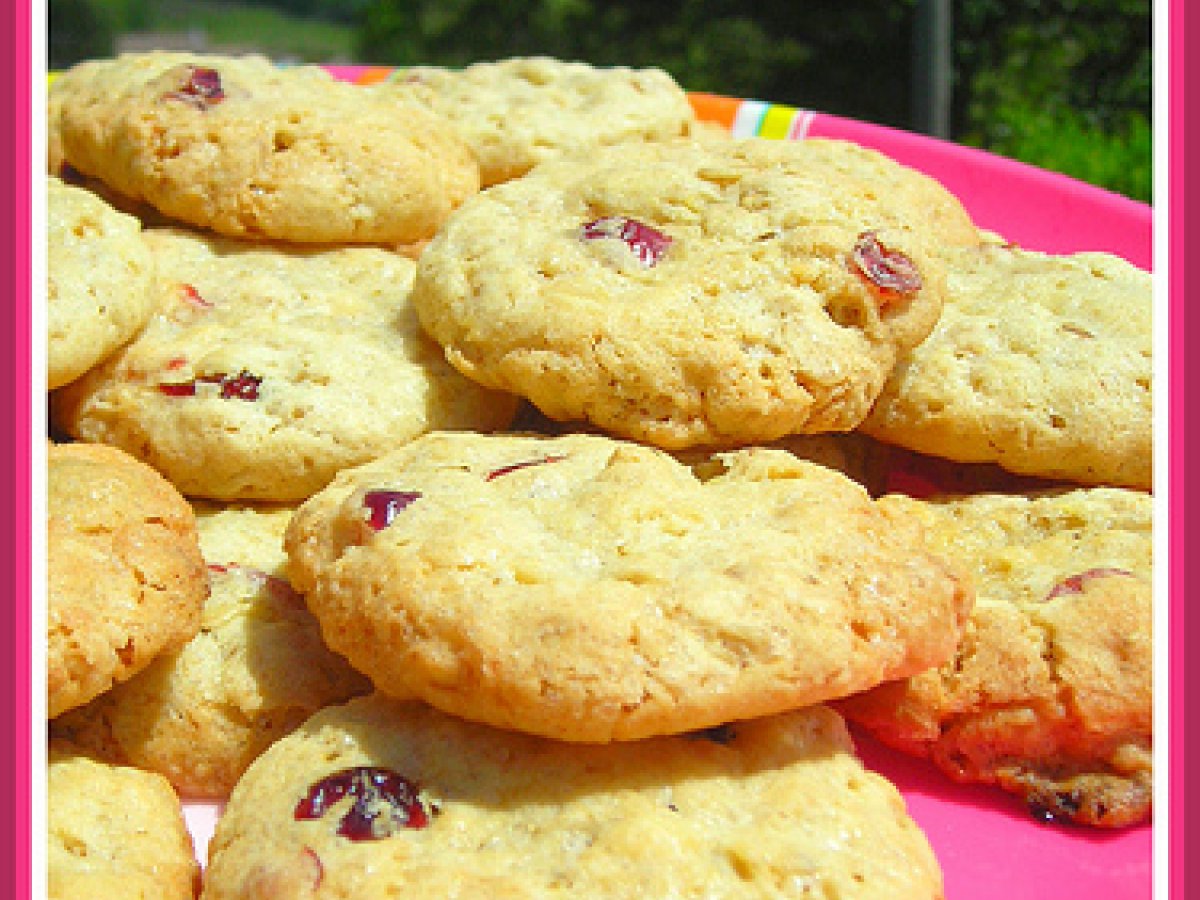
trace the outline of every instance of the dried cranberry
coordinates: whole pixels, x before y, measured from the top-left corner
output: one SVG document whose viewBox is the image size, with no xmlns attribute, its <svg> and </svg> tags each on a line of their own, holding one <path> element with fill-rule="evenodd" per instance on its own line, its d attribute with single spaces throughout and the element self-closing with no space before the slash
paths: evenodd
<svg viewBox="0 0 1200 900">
<path fill-rule="evenodd" d="M 382 767 L 358 766 L 335 773 L 314 784 L 295 806 L 293 815 L 296 820 L 317 820 L 346 796 L 352 798 L 352 804 L 339 821 L 336 833 L 351 840 L 372 840 L 386 838 L 404 828 L 423 828 L 429 824 L 429 815 L 419 798 L 417 786 L 396 772 Z"/>
<path fill-rule="evenodd" d="M 244 370 L 235 376 L 223 376 L 218 378 L 217 382 L 220 386 L 220 395 L 222 399 L 239 399 L 251 401 L 259 399 L 258 388 L 262 381 L 261 377 L 249 373 Z"/>
<path fill-rule="evenodd" d="M 191 305 L 202 308 L 211 308 L 212 304 L 201 295 L 195 287 L 189 284 L 181 284 L 181 290 L 185 302 Z"/>
<path fill-rule="evenodd" d="M 217 69 L 204 67 L 188 66 L 187 73 L 181 86 L 176 90 L 167 94 L 168 98 L 184 101 L 203 111 L 226 98 Z"/>
<path fill-rule="evenodd" d="M 487 482 L 503 476 L 522 469 L 544 464 L 558 462 L 566 458 L 562 455 L 551 455 L 544 458 L 520 462 L 498 468 L 489 472 L 486 477 Z"/>
<path fill-rule="evenodd" d="M 624 242 L 644 266 L 652 267 L 658 263 L 667 251 L 672 242 L 670 237 L 645 224 L 631 218 L 620 216 L 605 216 L 583 224 L 580 233 L 581 238 L 586 240 L 609 239 L 618 239 Z"/>
<path fill-rule="evenodd" d="M 363 503 L 368 511 L 367 524 L 376 531 L 382 530 L 391 524 L 397 514 L 422 496 L 420 492 L 410 491 L 386 490 L 381 489 L 367 492 L 364 496 Z"/>
<path fill-rule="evenodd" d="M 236 375 L 217 374 L 199 377 L 188 382 L 172 383 L 159 383 L 157 387 L 160 393 L 175 397 L 191 397 L 197 395 L 197 384 L 214 384 L 218 386 L 220 399 L 238 399 L 250 401 L 258 400 L 259 394 L 259 387 L 263 379 L 244 370 Z"/>
<path fill-rule="evenodd" d="M 851 261 L 858 272 L 887 298 L 910 296 L 923 287 L 923 280 L 914 262 L 903 253 L 886 248 L 879 241 L 875 232 L 867 231 L 860 235 L 851 253 Z"/>
<path fill-rule="evenodd" d="M 157 386 L 158 391 L 166 396 L 177 397 L 188 397 L 195 396 L 196 392 L 196 385 L 194 381 L 178 383 L 159 383 Z"/>
<path fill-rule="evenodd" d="M 1132 573 L 1126 570 L 1112 567 L 1099 567 L 1089 569 L 1068 577 L 1057 583 L 1046 596 L 1045 600 L 1050 600 L 1060 596 L 1082 593 L 1084 583 L 1092 579 L 1119 575 L 1132 577 Z"/>
</svg>

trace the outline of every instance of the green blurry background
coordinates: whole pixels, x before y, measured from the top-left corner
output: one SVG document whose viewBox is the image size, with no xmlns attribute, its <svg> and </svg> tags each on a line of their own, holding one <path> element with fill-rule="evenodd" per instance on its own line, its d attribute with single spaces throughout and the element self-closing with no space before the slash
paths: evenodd
<svg viewBox="0 0 1200 900">
<path fill-rule="evenodd" d="M 661 66 L 686 88 L 773 101 L 915 130 L 930 130 L 915 60 L 924 54 L 921 0 L 541 0 L 519 4 L 485 0 L 266 0 L 252 3 L 214 0 L 52 0 L 46 5 L 49 67 L 63 68 L 80 59 L 151 48 L 264 53 L 281 62 L 459 65 L 516 55 L 545 54 L 602 65 Z M 1152 193 L 1151 86 L 1151 0 L 945 0 L 950 26 L 944 54 L 942 136 L 1061 172 L 1147 202 Z"/>
</svg>

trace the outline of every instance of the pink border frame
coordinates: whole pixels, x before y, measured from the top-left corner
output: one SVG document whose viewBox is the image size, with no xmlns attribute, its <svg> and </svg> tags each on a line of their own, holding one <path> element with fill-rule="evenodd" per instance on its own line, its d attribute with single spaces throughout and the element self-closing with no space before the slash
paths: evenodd
<svg viewBox="0 0 1200 900">
<path fill-rule="evenodd" d="M 30 267 L 31 241 L 31 73 L 32 5 L 13 3 L 5 40 L 10 42 L 10 90 L 5 97 L 4 118 L 11 122 L 13 138 L 5 149 L 11 216 L 8 241 L 4 242 L 6 270 L 11 274 L 8 338 L 13 343 L 9 357 L 11 369 L 3 410 L 16 440 L 6 446 L 10 473 L 7 496 L 11 509 L 9 540 L 3 542 L 5 570 L 10 574 L 11 602 L 7 636 L 12 646 L 8 659 L 12 679 L 3 692 L 4 713 L 13 727 L 4 746 L 10 834 L 0 863 L 10 876 L 13 897 L 30 895 L 32 797 L 29 788 L 32 731 L 29 716 L 32 664 L 30 642 L 32 579 L 30 552 L 31 376 L 30 317 L 32 290 Z M 1167 155 L 1171 192 L 1168 225 L 1170 338 L 1170 421 L 1180 427 L 1172 429 L 1168 460 L 1172 492 L 1169 547 L 1171 562 L 1168 571 L 1170 604 L 1169 677 L 1171 691 L 1169 761 L 1168 889 L 1171 896 L 1186 896 L 1185 816 L 1197 788 L 1185 782 L 1185 746 L 1189 731 L 1200 730 L 1200 721 L 1185 721 L 1185 691 L 1190 670 L 1200 666 L 1200 659 L 1189 666 L 1184 662 L 1189 635 L 1185 619 L 1185 537 L 1183 509 L 1191 498 L 1186 487 L 1185 418 L 1187 333 L 1184 299 L 1188 281 L 1185 231 L 1196 205 L 1185 181 L 1185 147 L 1200 121 L 1186 121 L 1185 94 L 1198 63 L 1187 65 L 1185 50 L 1189 33 L 1184 0 L 1169 0 L 1168 83 L 1169 146 Z"/>
<path fill-rule="evenodd" d="M 1188 288 L 1196 289 L 1194 273 L 1189 280 L 1186 229 L 1195 220 L 1196 199 L 1185 178 L 1186 146 L 1199 147 L 1200 121 L 1185 117 L 1187 92 L 1195 80 L 1198 62 L 1187 63 L 1186 46 L 1199 29 L 1185 18 L 1185 0 L 1171 0 L 1168 11 L 1170 27 L 1159 32 L 1168 35 L 1167 89 L 1169 198 L 1167 215 L 1168 305 L 1170 324 L 1168 343 L 1170 388 L 1168 469 L 1170 478 L 1168 565 L 1169 624 L 1168 654 L 1169 708 L 1168 783 L 1169 823 L 1165 851 L 1169 895 L 1186 897 L 1186 877 L 1189 866 L 1185 832 L 1186 814 L 1197 799 L 1199 782 L 1193 779 L 1190 788 L 1186 776 L 1186 746 L 1189 736 L 1200 740 L 1200 726 L 1195 717 L 1187 721 L 1185 699 L 1191 675 L 1200 667 L 1200 662 L 1186 663 L 1186 649 L 1196 629 L 1188 626 L 1186 614 L 1185 515 L 1192 498 L 1187 482 L 1185 446 L 1188 434 L 1185 404 L 1189 370 L 1196 370 L 1195 361 L 1186 363 L 1190 335 L 1186 321 L 1185 297 Z"/>
<path fill-rule="evenodd" d="M 4 118 L 12 124 L 6 157 L 13 218 L 5 244 L 6 270 L 12 277 L 7 309 L 11 317 L 5 337 L 13 342 L 9 359 L 12 370 L 6 384 L 5 417 L 12 423 L 11 436 L 17 438 L 4 447 L 11 454 L 7 497 L 13 508 L 10 539 L 4 542 L 4 567 L 12 579 L 7 637 L 13 642 L 8 659 L 12 679 L 5 686 L 4 704 L 13 728 L 4 752 L 10 756 L 6 785 L 11 813 L 11 838 L 5 845 L 4 867 L 12 881 L 12 897 L 28 896 L 30 888 L 32 799 L 29 782 L 31 737 L 30 708 L 32 663 L 30 638 L 31 606 L 30 523 L 31 372 L 30 333 L 31 296 L 30 258 L 32 249 L 30 224 L 31 118 L 31 6 L 20 2 L 13 4 L 4 40 L 13 42 L 8 54 L 11 90 L 5 98 Z"/>
</svg>

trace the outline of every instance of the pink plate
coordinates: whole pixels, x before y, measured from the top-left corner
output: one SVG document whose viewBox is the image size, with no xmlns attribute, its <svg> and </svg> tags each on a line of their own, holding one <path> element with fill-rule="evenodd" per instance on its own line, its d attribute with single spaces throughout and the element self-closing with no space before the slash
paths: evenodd
<svg viewBox="0 0 1200 900">
<path fill-rule="evenodd" d="M 1152 829 L 1150 825 L 1111 831 L 1042 823 L 1034 819 L 1017 799 L 989 787 L 953 783 L 924 761 L 893 752 L 860 730 L 853 731 L 864 763 L 896 784 L 907 801 L 910 813 L 926 832 L 943 868 L 946 896 L 952 900 L 1144 900 L 1152 895 Z M 1029 249 L 1058 253 L 1092 250 L 1114 253 L 1147 270 L 1152 264 L 1152 208 L 1075 180 L 980 151 L 898 130 L 790 107 L 704 94 L 690 95 L 700 117 L 724 125 L 737 135 L 789 138 L 816 136 L 848 139 L 875 148 L 938 179 L 960 198 L 977 223 Z M 186 813 L 202 860 L 217 817 L 216 805 L 187 803 Z M 381 80 L 391 70 L 358 66 L 331 69 L 338 77 L 362 83 Z"/>
</svg>

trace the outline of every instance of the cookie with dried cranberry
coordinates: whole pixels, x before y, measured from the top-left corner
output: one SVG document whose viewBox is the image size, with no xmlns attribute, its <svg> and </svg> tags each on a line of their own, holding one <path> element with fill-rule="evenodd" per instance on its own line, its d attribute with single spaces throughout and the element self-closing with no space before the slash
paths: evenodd
<svg viewBox="0 0 1200 900">
<path fill-rule="evenodd" d="M 51 176 L 46 179 L 47 274 L 46 293 L 47 345 L 47 387 L 52 390 L 78 378 L 128 341 L 149 319 L 155 307 L 153 259 L 141 236 L 141 222 L 117 210 L 95 194 Z"/>
<path fill-rule="evenodd" d="M 203 611 L 199 633 L 183 648 L 155 660 L 147 669 L 83 707 L 63 714 L 52 723 L 52 733 L 107 759 L 163 774 L 183 796 L 223 800 L 249 763 L 276 740 L 293 730 L 318 709 L 368 691 L 370 682 L 324 645 L 316 622 L 288 581 L 282 538 L 292 507 L 223 506 L 205 503 L 196 508 L 201 546 L 207 561 L 212 591 Z"/>
<path fill-rule="evenodd" d="M 57 126 L 62 158 L 85 175 L 97 177 L 120 194 L 146 202 L 171 218 L 228 235 L 312 243 L 411 243 L 431 237 L 451 210 L 479 188 L 478 167 L 469 149 L 439 117 L 391 92 L 342 82 L 315 66 L 278 67 L 263 57 L 150 52 L 91 62 L 84 79 L 71 76 L 71 90 L 58 105 Z"/>
<path fill-rule="evenodd" d="M 96 900 L 102 898 L 153 898 L 157 900 L 193 900 L 200 892 L 200 870 L 178 797 L 163 777 L 130 767 L 109 765 L 90 758 L 70 746 L 56 742 L 49 747 L 46 793 L 46 897 L 50 900 Z"/>
<path fill-rule="evenodd" d="M 182 645 L 197 633 L 202 605 L 208 593 L 208 580 L 199 545 L 193 510 L 174 487 L 153 469 L 115 447 L 81 444 L 50 444 L 47 448 L 47 662 L 47 707 L 50 718 L 84 703 L 144 669 L 157 657 Z"/>
<path fill-rule="evenodd" d="M 482 186 L 490 186 L 520 176 L 539 163 L 566 151 L 586 149 L 617 143 L 683 137 L 694 125 L 696 117 L 685 92 L 667 72 L 657 68 L 603 67 L 546 57 L 520 57 L 478 62 L 461 69 L 421 66 L 397 69 L 390 79 L 401 96 L 410 97 L 452 123 L 479 160 Z"/>
<path fill-rule="evenodd" d="M 899 355 L 925 339 L 940 313 L 943 276 L 938 256 L 939 230 L 926 220 L 927 205 L 908 202 L 912 192 L 893 192 L 883 173 L 900 167 L 879 156 L 876 169 L 835 163 L 837 151 L 818 142 L 748 139 L 717 142 L 681 140 L 601 147 L 547 161 L 521 178 L 486 190 L 462 206 L 421 254 L 413 298 L 422 323 L 458 369 L 484 384 L 525 396 L 552 419 L 589 421 L 611 433 L 673 450 L 690 446 L 762 443 L 790 434 L 852 430 L 865 416 Z M 866 151 L 838 144 L 856 157 Z"/>
<path fill-rule="evenodd" d="M 935 549 L 968 565 L 976 583 L 977 603 L 955 659 L 939 668 L 850 698 L 839 707 L 892 746 L 928 758 L 955 780 L 991 783 L 1023 798 L 1036 814 L 1102 827 L 1124 826 L 1149 819 L 1152 796 L 1152 499 L 1142 492 L 1111 488 L 1078 489 L 1032 495 L 983 495 L 918 501 L 893 495 L 880 501 L 923 519 Z"/>
<path fill-rule="evenodd" d="M 1152 276 L 1117 257 L 1101 253 L 1054 255 L 1019 249 L 995 239 L 974 248 L 946 249 L 947 279 L 946 305 L 935 331 L 897 366 L 861 429 L 877 438 L 927 454 L 965 463 L 994 463 L 1015 474 L 1148 490 L 1152 483 L 1153 389 Z"/>
<path fill-rule="evenodd" d="M 827 700 L 939 664 L 954 651 L 972 596 L 950 565 L 928 551 L 916 520 L 879 509 L 862 487 L 841 474 L 778 449 L 755 448 L 724 455 L 724 472 L 705 478 L 661 450 L 596 435 L 546 437 L 442 432 L 425 436 L 374 462 L 340 473 L 332 484 L 299 507 L 284 538 L 294 585 L 303 592 L 329 643 L 385 692 L 421 698 L 447 712 L 495 725 L 570 741 L 605 742 L 687 731 Z"/>
<path fill-rule="evenodd" d="M 409 301 L 414 261 L 382 248 L 348 247 L 306 249 L 217 238 L 180 230 L 148 229 L 144 236 L 156 259 L 158 311 L 133 343 L 54 397 L 53 416 L 72 436 L 121 446 L 163 471 L 187 496 L 225 500 L 296 501 L 323 487 L 339 468 L 364 462 L 432 428 L 493 429 L 507 426 L 517 406 L 514 397 L 485 389 L 456 372 L 420 328 Z"/>
<path fill-rule="evenodd" d="M 247 900 L 260 897 L 381 898 L 417 893 L 431 897 L 662 897 L 835 896 L 842 898 L 941 898 L 943 877 L 926 838 L 908 814 L 896 787 L 860 764 L 841 717 L 821 706 L 684 736 L 654 738 L 632 744 L 579 747 L 466 722 L 423 705 L 374 695 L 323 711 L 257 759 L 235 789 L 212 838 L 204 900 Z"/>
</svg>

